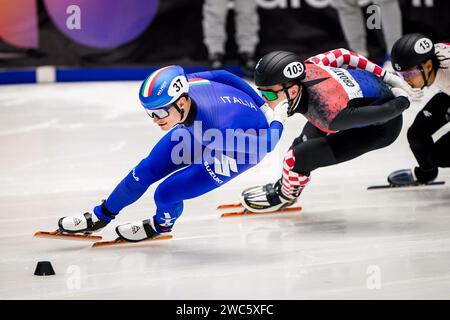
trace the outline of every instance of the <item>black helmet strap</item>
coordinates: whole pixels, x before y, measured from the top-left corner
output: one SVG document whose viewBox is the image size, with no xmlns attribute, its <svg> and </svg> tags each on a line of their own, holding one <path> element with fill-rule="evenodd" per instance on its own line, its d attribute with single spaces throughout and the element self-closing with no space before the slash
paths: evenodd
<svg viewBox="0 0 450 320">
<path fill-rule="evenodd" d="M 423 89 L 427 86 L 429 86 L 429 80 L 431 72 L 435 71 L 434 70 L 433 66 L 429 73 L 428 77 L 426 77 L 423 66 L 423 64 L 419 64 L 421 65 L 418 65 L 418 69 L 421 71 L 422 77 L 424 81 L 424 84 L 421 89 Z"/>
<path fill-rule="evenodd" d="M 427 85 L 428 87 L 428 77 L 426 77 L 423 66 L 421 63 L 418 67 L 419 71 L 420 70 L 424 83 L 424 84 L 421 89 L 424 89 Z"/>
<path fill-rule="evenodd" d="M 184 109 L 181 109 L 175 102 L 174 105 L 173 105 L 178 112 L 179 112 L 180 116 L 180 122 L 178 123 L 182 123 L 181 121 L 183 120 L 184 114 Z"/>
<path fill-rule="evenodd" d="M 180 122 L 179 120 L 178 124 L 183 124 L 182 120 L 183 120 L 185 110 L 180 108 L 177 104 L 178 100 L 183 97 L 185 97 L 187 99 L 189 98 L 188 94 L 184 93 L 173 103 L 174 108 L 177 110 L 180 115 Z"/>
<path fill-rule="evenodd" d="M 297 97 L 298 98 L 291 98 L 288 91 L 289 88 L 296 84 L 300 87 L 300 84 L 295 83 L 289 86 L 286 86 L 283 82 L 282 87 L 283 85 L 283 91 L 286 95 L 288 102 L 289 107 L 288 108 L 288 116 L 292 116 L 299 103 L 301 96 L 301 91 L 299 94 Z"/>
</svg>

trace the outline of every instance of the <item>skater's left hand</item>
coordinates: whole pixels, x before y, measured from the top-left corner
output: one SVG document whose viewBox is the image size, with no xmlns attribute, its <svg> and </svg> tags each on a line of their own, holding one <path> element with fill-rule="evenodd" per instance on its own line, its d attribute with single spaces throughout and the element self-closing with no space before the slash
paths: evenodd
<svg viewBox="0 0 450 320">
<path fill-rule="evenodd" d="M 399 88 L 406 92 L 409 97 L 412 101 L 420 101 L 423 97 L 424 94 L 422 90 L 418 88 L 413 88 L 402 78 L 396 74 L 387 71 L 383 79 L 384 82 L 389 85 L 393 88 Z"/>
<path fill-rule="evenodd" d="M 447 110 L 447 112 L 445 116 L 446 120 L 450 122 L 450 106 Z"/>
</svg>

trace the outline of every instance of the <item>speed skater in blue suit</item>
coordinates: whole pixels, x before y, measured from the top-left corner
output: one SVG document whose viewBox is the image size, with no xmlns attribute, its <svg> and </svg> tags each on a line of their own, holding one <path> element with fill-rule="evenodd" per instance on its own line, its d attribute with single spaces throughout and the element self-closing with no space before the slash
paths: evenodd
<svg viewBox="0 0 450 320">
<path fill-rule="evenodd" d="M 144 109 L 151 118 L 154 124 L 164 131 L 168 131 L 151 149 L 147 157 L 141 160 L 115 188 L 105 201 L 95 207 L 91 213 L 61 218 L 58 223 L 60 233 L 90 233 L 99 231 L 109 224 L 126 207 L 138 200 L 151 185 L 161 180 L 154 193 L 156 210 L 143 221 L 120 224 L 116 228 L 116 232 L 121 239 L 132 242 L 136 242 L 152 238 L 170 232 L 183 211 L 184 201 L 201 196 L 223 185 L 260 162 L 268 152 L 272 151 L 283 131 L 283 123 L 287 117 L 287 105 L 282 103 L 271 110 L 253 88 L 237 76 L 222 70 L 188 74 L 179 66 L 168 66 L 153 72 L 145 79 L 140 88 L 139 97 Z"/>
</svg>

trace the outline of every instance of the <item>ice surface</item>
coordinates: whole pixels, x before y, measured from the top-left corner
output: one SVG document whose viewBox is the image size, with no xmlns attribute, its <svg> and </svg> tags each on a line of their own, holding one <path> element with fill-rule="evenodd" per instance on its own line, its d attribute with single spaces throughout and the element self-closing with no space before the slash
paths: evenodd
<svg viewBox="0 0 450 320">
<path fill-rule="evenodd" d="M 220 219 L 216 206 L 221 203 L 235 202 L 242 188 L 273 181 L 280 175 L 282 156 L 291 141 L 300 131 L 305 121 L 300 115 L 290 118 L 279 149 L 255 168 L 214 192 L 185 203 L 185 211 L 175 226 L 173 240 L 110 248 L 89 248 L 90 243 L 32 238 L 35 231 L 56 229 L 58 217 L 89 211 L 103 199 L 140 159 L 146 156 L 152 145 L 164 134 L 149 121 L 138 100 L 139 83 L 135 82 L 90 83 L 0 86 L 0 299 L 7 299 L 240 299 L 371 299 L 450 298 L 450 220 L 449 169 L 441 170 L 439 180 L 447 180 L 447 185 L 425 188 L 367 191 L 366 187 L 372 184 L 383 184 L 391 171 L 416 165 L 405 138 L 406 129 L 421 106 L 416 104 L 406 111 L 404 127 L 398 140 L 389 147 L 336 166 L 319 169 L 313 173 L 312 181 L 301 196 L 302 213 Z M 117 221 L 139 220 L 153 216 L 155 208 L 152 196 L 154 185 L 140 200 L 124 210 Z M 37 277 L 33 275 L 36 262 L 50 259 L 57 274 L 51 277 Z M 114 226 L 110 225 L 102 234 L 105 239 L 114 237 Z"/>
</svg>

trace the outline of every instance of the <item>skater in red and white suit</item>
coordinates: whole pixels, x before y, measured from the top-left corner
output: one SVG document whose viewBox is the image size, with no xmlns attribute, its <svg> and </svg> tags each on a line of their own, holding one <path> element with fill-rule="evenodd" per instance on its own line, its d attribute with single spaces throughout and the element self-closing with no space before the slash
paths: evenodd
<svg viewBox="0 0 450 320">
<path fill-rule="evenodd" d="M 398 137 L 402 126 L 402 112 L 410 106 L 409 96 L 415 96 L 421 92 L 409 86 L 402 78 L 383 69 L 360 55 L 345 49 L 337 49 L 309 58 L 303 63 L 297 55 L 291 52 L 278 51 L 267 54 L 258 63 L 255 69 L 255 82 L 267 104 L 275 110 L 287 105 L 289 116 L 300 112 L 308 121 L 299 137 L 295 139 L 284 159 L 282 176 L 277 182 L 249 188 L 243 191 L 241 198 L 242 205 L 248 210 L 256 212 L 265 212 L 277 210 L 292 205 L 296 201 L 304 187 L 309 183 L 311 172 L 318 168 L 332 165 L 353 159 L 365 153 L 388 146 Z"/>
<path fill-rule="evenodd" d="M 392 51 L 392 59 L 394 67 L 412 87 L 422 89 L 427 86 L 434 86 L 440 90 L 425 106 L 417 115 L 407 134 L 410 147 L 418 163 L 414 170 L 406 169 L 395 171 L 389 175 L 388 180 L 392 185 L 398 186 L 424 184 L 429 183 L 436 179 L 439 167 L 450 167 L 450 131 L 434 142 L 432 135 L 450 121 L 450 43 L 441 43 L 433 44 L 430 38 L 422 34 L 415 33 L 402 36 L 394 45 Z"/>
</svg>

